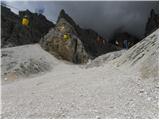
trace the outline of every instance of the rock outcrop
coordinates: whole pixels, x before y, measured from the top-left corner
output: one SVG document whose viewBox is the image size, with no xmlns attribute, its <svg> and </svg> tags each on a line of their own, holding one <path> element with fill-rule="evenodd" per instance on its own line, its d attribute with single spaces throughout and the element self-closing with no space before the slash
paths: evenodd
<svg viewBox="0 0 160 120">
<path fill-rule="evenodd" d="M 78 37 L 76 32 L 73 26 L 69 24 L 66 20 L 62 18 L 57 23 L 54 29 L 50 30 L 50 31 L 45 37 L 41 39 L 40 43 L 42 47 L 50 53 L 54 55 L 58 58 L 61 58 L 70 61 L 74 63 L 86 63 L 88 61 L 89 57 L 89 55 L 87 54 L 81 41 Z M 64 35 L 66 35 L 69 34 L 69 39 L 65 40 L 64 37 Z"/>
<path fill-rule="evenodd" d="M 16 24 L 19 19 L 19 16 L 15 14 L 12 12 L 11 11 L 11 10 L 5 7 L 1 6 L 1 47 L 3 47 L 10 44 L 10 43 L 9 39 L 12 34 L 14 28 Z"/>
<path fill-rule="evenodd" d="M 46 19 L 43 15 L 35 13 L 32 13 L 28 10 L 24 11 L 20 11 L 19 14 L 19 15 L 14 14 L 9 8 L 2 6 L 1 7 L 1 26 L 2 24 L 1 31 L 2 31 L 1 36 L 1 46 L 2 48 L 7 47 L 11 47 L 21 45 L 36 43 L 38 43 L 41 37 L 48 33 L 49 30 L 54 27 L 54 24 Z M 23 19 L 24 15 L 28 15 L 29 17 L 29 26 L 26 27 L 21 25 L 22 17 Z"/>
<path fill-rule="evenodd" d="M 149 17 L 147 22 L 146 25 L 145 32 L 145 36 L 147 36 L 153 32 L 157 29 L 159 28 L 159 18 L 158 13 L 157 15 L 153 9 L 152 9 L 150 13 L 150 17 Z"/>
<path fill-rule="evenodd" d="M 107 43 L 108 42 L 94 31 L 90 29 L 83 29 L 78 26 L 73 20 L 73 19 L 66 14 L 64 10 L 61 10 L 60 14 L 58 18 L 57 23 L 54 29 L 53 29 L 43 38 L 42 38 L 40 43 L 43 48 L 51 53 L 55 55 L 56 54 L 64 59 L 71 61 L 75 63 L 83 63 L 87 62 L 89 58 L 94 58 L 100 55 L 108 52 L 117 50 L 116 46 L 115 46 L 111 44 Z M 70 36 L 69 40 L 66 41 L 63 37 L 65 36 L 63 35 L 68 35 Z"/>
</svg>

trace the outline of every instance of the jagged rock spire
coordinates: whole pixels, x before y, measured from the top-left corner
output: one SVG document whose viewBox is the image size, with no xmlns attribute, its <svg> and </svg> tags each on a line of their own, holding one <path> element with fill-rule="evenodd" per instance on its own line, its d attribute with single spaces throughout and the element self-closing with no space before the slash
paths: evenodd
<svg viewBox="0 0 160 120">
<path fill-rule="evenodd" d="M 65 19 L 68 23 L 75 27 L 77 27 L 77 25 L 69 15 L 67 14 L 66 13 L 64 9 L 63 8 L 60 12 L 57 22 L 58 23 L 61 18 Z"/>
<path fill-rule="evenodd" d="M 36 13 L 33 13 L 28 10 L 23 11 L 19 11 L 19 15 L 17 15 L 10 10 L 9 8 L 2 6 L 1 7 L 1 19 L 2 17 L 1 24 L 2 22 L 1 31 L 2 31 L 1 38 L 1 43 L 2 41 L 1 47 L 11 47 L 21 45 L 29 44 L 38 43 L 41 37 L 48 33 L 49 29 L 53 28 L 55 26 L 51 21 L 47 20 L 45 16 L 41 15 L 37 15 Z M 29 24 L 28 28 L 24 27 L 21 23 L 22 19 L 25 15 L 28 15 L 29 19 Z"/>
<path fill-rule="evenodd" d="M 155 30 L 159 28 L 159 18 L 158 14 L 155 13 L 154 9 L 151 9 L 150 13 L 150 17 L 149 17 L 147 22 L 146 25 L 145 32 L 145 36 L 146 36 L 150 34 L 155 31 Z"/>
</svg>

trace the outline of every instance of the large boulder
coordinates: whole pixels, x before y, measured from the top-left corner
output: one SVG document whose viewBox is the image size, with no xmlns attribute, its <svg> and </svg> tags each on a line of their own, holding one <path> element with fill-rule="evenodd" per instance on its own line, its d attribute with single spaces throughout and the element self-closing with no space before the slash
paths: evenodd
<svg viewBox="0 0 160 120">
<path fill-rule="evenodd" d="M 53 54 L 61 57 L 64 59 L 71 61 L 75 63 L 85 63 L 90 58 L 94 58 L 102 54 L 106 54 L 105 53 L 117 50 L 117 49 L 114 45 L 107 43 L 107 41 L 97 33 L 93 30 L 89 29 L 83 29 L 79 27 L 80 26 L 76 24 L 70 16 L 66 14 L 64 10 L 61 10 L 60 14 L 58 18 L 57 23 L 54 29 L 53 29 L 43 38 L 42 38 L 40 43 L 43 48 Z M 65 41 L 64 36 L 64 35 L 69 34 L 70 37 L 69 40 Z"/>
<path fill-rule="evenodd" d="M 55 28 L 51 30 L 50 31 L 47 35 L 42 38 L 40 42 L 41 46 L 50 53 L 56 56 L 56 57 L 64 59 L 70 61 L 74 63 L 86 63 L 88 61 L 89 57 L 89 55 L 87 54 L 81 41 L 76 35 L 76 32 L 73 26 L 70 25 L 66 20 L 62 18 L 62 19 L 58 21 Z M 66 40 L 64 39 L 64 35 L 68 33 L 70 33 L 68 40 Z"/>
<path fill-rule="evenodd" d="M 1 7 L 1 26 L 2 24 L 1 31 L 2 31 L 1 36 L 1 46 L 2 48 L 7 47 L 11 47 L 21 45 L 36 43 L 38 43 L 42 36 L 43 36 L 48 33 L 49 30 L 55 26 L 54 24 L 46 19 L 45 16 L 41 15 L 42 14 L 33 13 L 28 10 L 24 11 L 20 11 L 19 14 L 19 15 L 14 14 L 9 8 L 2 6 Z M 26 14 L 29 18 L 29 26 L 23 26 L 21 23 L 22 19 Z"/>
<path fill-rule="evenodd" d="M 150 13 L 150 17 L 149 17 L 147 22 L 146 25 L 145 32 L 145 36 L 147 36 L 153 32 L 157 29 L 159 28 L 159 18 L 158 13 L 157 15 L 153 9 L 152 9 Z"/>
</svg>

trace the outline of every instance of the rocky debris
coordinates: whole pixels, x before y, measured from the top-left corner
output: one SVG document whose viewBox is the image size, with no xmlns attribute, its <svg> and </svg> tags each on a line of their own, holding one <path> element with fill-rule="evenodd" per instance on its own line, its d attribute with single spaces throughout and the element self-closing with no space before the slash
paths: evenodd
<svg viewBox="0 0 160 120">
<path fill-rule="evenodd" d="M 118 118 L 118 119 L 125 118 L 138 119 L 159 118 L 159 77 L 158 72 L 152 74 L 151 77 L 143 78 L 134 73 L 139 73 L 138 67 L 142 65 L 143 62 L 146 66 L 145 67 L 153 68 L 158 65 L 158 30 L 154 32 L 154 33 L 138 43 L 127 51 L 115 61 L 115 63 L 124 62 L 124 68 L 121 66 L 117 68 L 114 64 L 109 63 L 104 65 L 97 68 L 87 69 L 83 69 L 81 65 L 77 65 L 65 64 L 64 61 L 59 61 L 53 56 L 46 52 L 38 45 L 28 45 L 16 47 L 2 49 L 2 72 L 6 72 L 7 66 L 12 62 L 16 61 L 18 66 L 25 61 L 29 61 L 31 58 L 35 60 L 39 60 L 42 62 L 41 58 L 43 58 L 44 62 L 53 67 L 51 71 L 46 74 L 42 76 L 38 74 L 34 77 L 24 79 L 24 78 L 20 81 L 16 81 L 10 84 L 2 85 L 2 118 L 59 118 L 57 119 L 66 118 L 77 118 L 81 119 L 88 118 L 105 118 L 109 119 Z M 138 61 L 138 66 L 132 65 L 130 64 L 133 60 L 138 58 L 145 52 L 145 56 Z M 12 72 L 5 81 L 6 83 L 10 78 L 15 79 L 16 77 Z M 153 56 L 151 56 L 155 52 L 157 53 Z M 150 63 L 147 63 L 149 59 Z M 132 69 L 134 71 L 129 71 Z M 154 74 L 157 76 L 152 76 Z"/>
<path fill-rule="evenodd" d="M 94 58 L 100 55 L 108 52 L 117 50 L 117 48 L 113 45 L 106 42 L 106 40 L 99 35 L 94 31 L 90 29 L 83 29 L 78 26 L 69 15 L 66 14 L 64 10 L 61 10 L 60 14 L 58 18 L 57 23 L 54 29 L 53 29 L 43 38 L 42 38 L 40 43 L 43 48 L 51 53 L 60 57 L 67 60 L 71 61 L 75 63 L 85 63 L 87 62 L 89 58 Z M 64 35 L 68 35 L 69 37 L 70 38 L 66 41 L 64 38 Z"/>
<path fill-rule="evenodd" d="M 93 60 L 89 61 L 85 67 L 86 68 L 100 67 L 100 66 L 104 65 L 113 60 L 119 57 L 127 52 L 127 50 L 122 50 L 118 51 L 112 52 L 99 56 Z"/>
<path fill-rule="evenodd" d="M 126 70 L 131 70 L 131 71 L 135 69 L 138 71 L 139 69 L 139 73 L 137 73 L 142 75 L 140 75 L 143 79 L 145 78 L 149 78 L 158 76 L 158 57 L 157 57 L 159 53 L 158 48 L 159 50 L 158 39 L 158 34 L 159 30 L 157 30 L 142 40 L 132 47 L 124 54 L 118 58 L 114 60 L 111 61 L 111 63 L 118 67 L 121 67 L 121 69 Z"/>
<path fill-rule="evenodd" d="M 111 43 L 112 43 L 119 47 L 120 48 L 125 48 L 124 43 L 125 40 L 127 40 L 128 44 L 128 48 L 130 48 L 140 41 L 136 36 L 132 35 L 127 32 L 115 32 L 112 38 Z"/>
<path fill-rule="evenodd" d="M 54 24 L 46 19 L 43 15 L 35 13 L 31 13 L 29 10 L 24 11 L 20 11 L 19 14 L 19 15 L 14 14 L 9 8 L 2 6 L 1 7 L 1 26 L 2 24 L 1 30 L 2 32 L 1 37 L 1 42 L 2 40 L 1 46 L 2 48 L 6 47 L 10 47 L 20 45 L 30 44 L 34 43 L 38 43 L 41 37 L 45 35 L 50 29 L 54 27 Z M 22 26 L 21 24 L 22 18 L 25 16 L 23 15 L 27 15 L 29 18 L 29 26 Z"/>
<path fill-rule="evenodd" d="M 2 70 L 1 75 L 2 79 L 2 83 L 4 83 L 4 79 L 7 83 L 21 78 L 24 78 L 32 76 L 32 77 L 35 75 L 44 73 L 51 70 L 52 69 L 57 65 L 58 61 L 57 59 L 54 59 L 52 55 L 42 49 L 41 48 L 38 44 L 34 44 L 36 45 L 27 45 L 15 47 L 7 48 L 3 48 L 1 52 L 2 52 L 1 57 L 2 61 L 1 68 Z"/>
<path fill-rule="evenodd" d="M 150 13 L 150 17 L 149 17 L 147 22 L 146 25 L 145 32 L 145 36 L 149 35 L 150 34 L 155 31 L 155 30 L 159 28 L 159 18 L 158 13 L 157 15 L 153 9 L 152 9 Z"/>
</svg>

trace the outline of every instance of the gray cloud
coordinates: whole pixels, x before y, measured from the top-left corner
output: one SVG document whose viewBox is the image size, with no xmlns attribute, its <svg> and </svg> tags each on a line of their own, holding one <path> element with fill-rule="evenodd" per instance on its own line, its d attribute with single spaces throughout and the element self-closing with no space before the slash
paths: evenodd
<svg viewBox="0 0 160 120">
<path fill-rule="evenodd" d="M 64 9 L 74 20 L 79 25 L 84 28 L 89 28 L 93 29 L 106 38 L 111 36 L 114 31 L 119 28 L 120 28 L 125 31 L 127 31 L 131 33 L 140 37 L 142 37 L 144 34 L 145 25 L 149 16 L 150 12 L 152 8 L 156 10 L 157 14 L 159 9 L 158 1 L 129 1 L 131 2 L 125 1 L 118 2 L 116 1 L 100 1 L 102 2 L 96 1 L 70 1 L 66 2 L 62 1 L 35 1 L 29 2 L 25 1 L 21 2 L 16 1 L 18 2 L 8 2 L 8 4 L 14 6 L 19 9 L 22 10 L 28 9 L 32 11 L 33 13 L 36 8 L 44 8 L 45 10 L 44 14 L 48 19 L 52 21 L 56 21 L 58 17 L 58 15 L 61 9 Z M 15 12 L 17 11 L 13 9 Z"/>
</svg>

